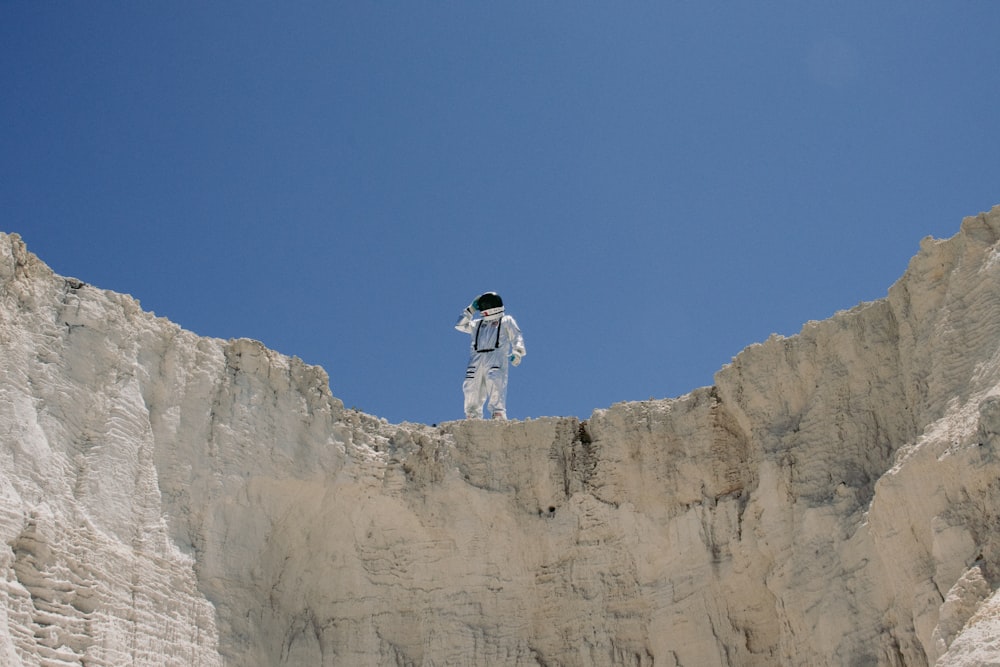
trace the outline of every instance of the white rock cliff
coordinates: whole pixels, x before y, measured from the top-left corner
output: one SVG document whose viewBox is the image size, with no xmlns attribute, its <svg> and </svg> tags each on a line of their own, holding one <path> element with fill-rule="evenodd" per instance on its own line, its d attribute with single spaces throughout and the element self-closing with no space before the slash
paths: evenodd
<svg viewBox="0 0 1000 667">
<path fill-rule="evenodd" d="M 1000 665 L 1000 300 L 1000 207 L 962 222 L 960 233 L 948 240 L 928 240 L 886 297 L 744 350 L 715 376 L 715 384 L 674 400 L 617 404 L 587 419 L 551 418 L 505 423 L 462 421 L 440 425 L 392 424 L 345 408 L 331 393 L 325 372 L 250 341 L 202 338 L 143 311 L 134 299 L 57 276 L 11 234 L 0 241 L 0 665 L 345 665 L 412 666 Z"/>
</svg>

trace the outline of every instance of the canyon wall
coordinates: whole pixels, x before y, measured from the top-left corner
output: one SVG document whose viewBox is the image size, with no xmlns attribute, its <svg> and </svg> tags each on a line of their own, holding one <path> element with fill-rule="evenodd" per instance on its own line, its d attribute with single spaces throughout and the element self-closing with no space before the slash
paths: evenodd
<svg viewBox="0 0 1000 667">
<path fill-rule="evenodd" d="M 395 424 L 346 408 L 331 393 L 325 372 L 250 341 L 202 338 L 148 312 L 131 298 L 56 275 L 13 234 L 0 236 L 0 665 L 490 665 L 742 665 L 1000 665 L 1000 378 L 1000 207 L 966 220 L 951 240 L 926 240 L 888 296 L 745 349 L 717 374 L 712 385 L 676 399 L 617 404 L 584 419 L 553 417 L 518 422 L 458 421 L 439 425 Z"/>
</svg>

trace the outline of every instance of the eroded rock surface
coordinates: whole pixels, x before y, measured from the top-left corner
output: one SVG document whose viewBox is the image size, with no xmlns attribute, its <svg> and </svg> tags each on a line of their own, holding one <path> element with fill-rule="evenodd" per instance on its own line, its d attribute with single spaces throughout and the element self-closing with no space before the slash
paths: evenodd
<svg viewBox="0 0 1000 667">
<path fill-rule="evenodd" d="M 133 299 L 55 275 L 13 235 L 0 235 L 0 665 L 631 665 L 1000 665 L 1000 208 L 963 221 L 959 234 L 948 240 L 925 239 L 907 271 L 884 298 L 750 347 L 717 373 L 714 384 L 673 400 L 616 404 L 583 420 L 556 417 L 505 423 L 463 420 L 440 425 L 394 424 L 342 407 L 323 371 L 249 341 L 201 338 L 145 311 Z"/>
</svg>

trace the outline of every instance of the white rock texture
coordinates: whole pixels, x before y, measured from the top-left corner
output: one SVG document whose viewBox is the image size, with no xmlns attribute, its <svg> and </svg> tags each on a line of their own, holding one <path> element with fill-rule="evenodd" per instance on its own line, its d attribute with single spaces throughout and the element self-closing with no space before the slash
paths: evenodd
<svg viewBox="0 0 1000 667">
<path fill-rule="evenodd" d="M 572 418 L 398 426 L 348 409 L 331 395 L 325 372 L 250 341 L 201 338 L 145 311 L 131 298 L 55 275 L 13 235 L 0 235 L 0 665 L 411 666 L 1000 665 L 1000 207 L 963 221 L 959 234 L 948 240 L 925 239 L 907 271 L 884 298 L 805 326 L 799 335 L 752 345 L 717 373 L 714 385 L 673 400 L 617 404 L 582 422 Z"/>
</svg>

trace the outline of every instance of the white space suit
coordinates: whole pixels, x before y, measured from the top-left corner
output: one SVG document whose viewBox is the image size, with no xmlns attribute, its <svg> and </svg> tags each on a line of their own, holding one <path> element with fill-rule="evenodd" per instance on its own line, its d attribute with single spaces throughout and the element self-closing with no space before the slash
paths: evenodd
<svg viewBox="0 0 1000 667">
<path fill-rule="evenodd" d="M 503 313 L 502 303 L 496 293 L 487 293 L 478 298 L 464 311 L 454 328 L 471 335 L 470 358 L 463 385 L 465 417 L 471 419 L 482 419 L 484 403 L 493 419 L 506 419 L 506 398 L 509 363 L 517 366 L 526 352 L 521 332 L 514 318 Z M 477 309 L 484 315 L 481 319 L 472 319 Z"/>
</svg>

